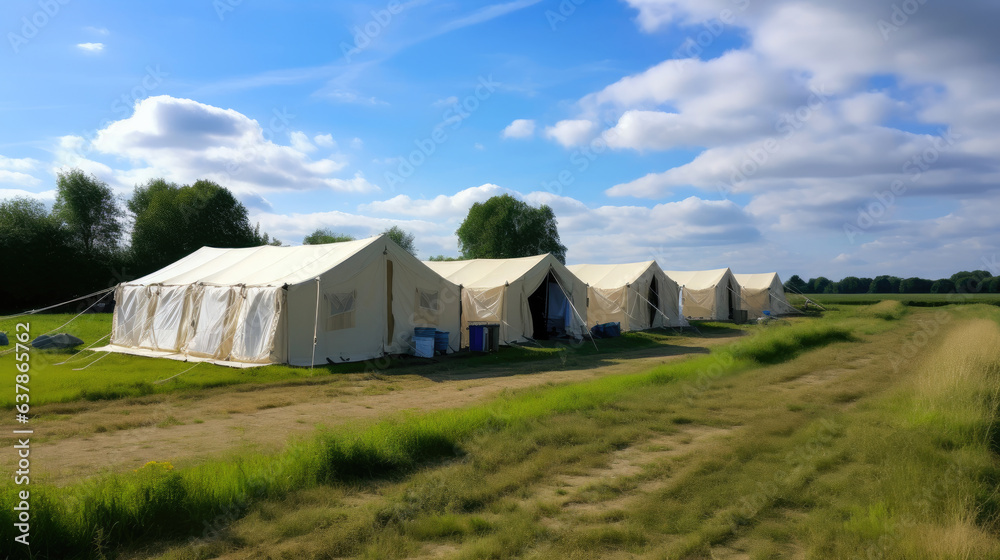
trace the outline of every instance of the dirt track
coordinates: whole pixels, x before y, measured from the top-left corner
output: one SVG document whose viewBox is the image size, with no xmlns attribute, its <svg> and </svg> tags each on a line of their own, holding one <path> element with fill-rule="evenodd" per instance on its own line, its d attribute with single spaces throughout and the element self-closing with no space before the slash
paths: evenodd
<svg viewBox="0 0 1000 560">
<path fill-rule="evenodd" d="M 347 376 L 330 383 L 305 385 L 239 386 L 206 390 L 196 394 L 169 394 L 139 399 L 39 406 L 42 415 L 36 429 L 36 439 L 42 438 L 32 449 L 32 468 L 41 480 L 59 484 L 103 472 L 135 469 L 149 461 L 168 461 L 179 467 L 235 451 L 251 449 L 269 451 L 281 449 L 289 439 L 311 435 L 317 425 L 333 426 L 359 420 L 363 421 L 407 410 L 420 411 L 458 407 L 487 399 L 505 390 L 636 372 L 664 362 L 707 351 L 706 347 L 732 340 L 728 337 L 679 339 L 671 345 L 589 358 L 564 365 L 556 360 L 496 366 L 459 374 L 435 373 L 428 367 L 419 368 L 417 373 Z"/>
</svg>

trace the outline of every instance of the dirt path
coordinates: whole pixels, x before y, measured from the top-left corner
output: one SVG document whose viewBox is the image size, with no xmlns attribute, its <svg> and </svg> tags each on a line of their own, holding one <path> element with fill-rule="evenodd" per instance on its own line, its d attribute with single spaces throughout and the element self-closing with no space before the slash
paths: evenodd
<svg viewBox="0 0 1000 560">
<path fill-rule="evenodd" d="M 557 360 L 499 366 L 463 373 L 383 375 L 355 375 L 350 382 L 291 386 L 283 385 L 218 388 L 195 394 L 170 394 L 131 400 L 40 406 L 43 420 L 36 425 L 36 436 L 43 438 L 32 450 L 34 471 L 46 482 L 61 484 L 99 473 L 135 469 L 149 461 L 168 461 L 179 467 L 230 452 L 250 450 L 279 451 L 290 439 L 311 435 L 317 425 L 333 426 L 356 421 L 364 421 L 406 410 L 421 411 L 459 407 L 490 398 L 504 390 L 638 372 L 661 363 L 682 359 L 694 353 L 707 353 L 707 347 L 730 341 L 731 337 L 685 339 L 682 343 L 581 360 L 562 366 Z"/>
</svg>

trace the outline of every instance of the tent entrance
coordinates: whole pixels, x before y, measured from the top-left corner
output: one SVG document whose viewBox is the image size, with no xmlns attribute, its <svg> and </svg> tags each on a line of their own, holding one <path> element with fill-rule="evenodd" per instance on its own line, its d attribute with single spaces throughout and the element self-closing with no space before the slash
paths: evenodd
<svg viewBox="0 0 1000 560">
<path fill-rule="evenodd" d="M 728 296 L 727 300 L 728 302 L 728 319 L 731 321 L 735 321 L 735 311 L 736 307 L 735 296 L 735 291 L 730 287 L 727 291 Z"/>
<path fill-rule="evenodd" d="M 659 305 L 658 290 L 657 279 L 653 276 L 650 283 L 647 298 L 648 304 L 649 328 L 653 328 Z"/>
<path fill-rule="evenodd" d="M 567 336 L 567 326 L 570 322 L 572 310 L 566 296 L 550 270 L 543 282 L 528 298 L 528 305 L 533 327 L 532 339 L 545 340 Z"/>
</svg>

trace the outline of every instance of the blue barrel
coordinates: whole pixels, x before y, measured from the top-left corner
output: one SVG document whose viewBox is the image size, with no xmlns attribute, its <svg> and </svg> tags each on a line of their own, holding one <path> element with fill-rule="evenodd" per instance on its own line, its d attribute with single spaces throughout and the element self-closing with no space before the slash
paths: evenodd
<svg viewBox="0 0 1000 560">
<path fill-rule="evenodd" d="M 417 338 L 430 337 L 434 337 L 437 331 L 434 327 L 414 327 L 414 337 Z"/>
<path fill-rule="evenodd" d="M 482 352 L 486 349 L 484 333 L 486 329 L 486 325 L 470 325 L 468 328 L 470 332 L 469 343 L 470 341 L 469 350 L 476 352 Z"/>
<path fill-rule="evenodd" d="M 435 336 L 435 343 L 434 348 L 436 352 L 447 353 L 449 346 L 449 332 L 445 331 L 436 331 Z"/>
</svg>

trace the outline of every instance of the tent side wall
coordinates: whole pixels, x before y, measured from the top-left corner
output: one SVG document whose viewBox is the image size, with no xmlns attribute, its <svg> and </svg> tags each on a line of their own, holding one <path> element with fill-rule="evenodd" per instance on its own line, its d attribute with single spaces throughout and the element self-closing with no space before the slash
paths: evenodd
<svg viewBox="0 0 1000 560">
<path fill-rule="evenodd" d="M 718 285 L 704 289 L 692 289 L 686 286 L 683 286 L 684 312 L 687 317 L 697 319 L 718 319 L 719 308 L 723 306 L 719 296 L 720 292 Z"/>
<path fill-rule="evenodd" d="M 317 320 L 317 281 L 307 281 L 288 288 L 288 361 L 293 365 L 309 365 L 313 363 L 313 330 L 316 330 L 315 364 L 358 361 L 376 358 L 388 353 L 409 353 L 413 347 L 413 328 L 419 326 L 430 327 L 449 332 L 449 347 L 457 351 L 459 343 L 459 293 L 457 287 L 427 268 L 414 257 L 391 243 L 375 243 L 344 261 L 320 277 L 318 315 Z"/>
</svg>

